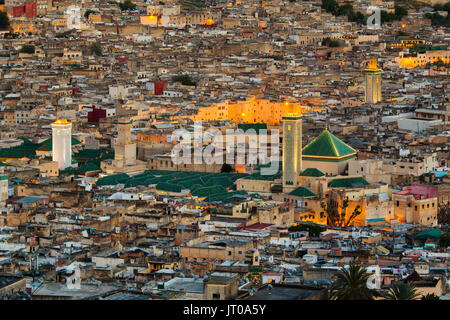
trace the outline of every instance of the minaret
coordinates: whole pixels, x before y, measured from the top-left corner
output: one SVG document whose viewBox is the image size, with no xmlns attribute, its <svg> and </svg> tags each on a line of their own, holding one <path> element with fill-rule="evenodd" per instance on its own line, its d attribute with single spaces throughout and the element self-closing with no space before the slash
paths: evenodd
<svg viewBox="0 0 450 320">
<path fill-rule="evenodd" d="M 283 158 L 282 162 L 283 170 L 283 192 L 286 193 L 290 192 L 298 186 L 298 179 L 302 169 L 301 156 L 302 158 L 302 117 L 301 113 L 295 112 L 290 112 L 291 110 L 282 116 L 283 136 Z"/>
<path fill-rule="evenodd" d="M 116 166 L 122 168 L 126 166 L 135 165 L 136 163 L 136 144 L 131 142 L 131 133 L 132 121 L 126 121 L 124 118 L 120 121 L 116 121 L 118 131 L 118 135 L 114 149 L 115 149 L 115 158 Z"/>
<path fill-rule="evenodd" d="M 368 103 L 375 104 L 381 101 L 381 69 L 378 68 L 376 59 L 370 59 L 368 66 L 364 71 L 365 79 L 365 102 Z"/>
<path fill-rule="evenodd" d="M 72 124 L 65 119 L 58 119 L 57 110 L 56 111 L 56 121 L 51 124 L 52 130 L 52 160 L 58 162 L 58 167 L 60 170 L 71 166 L 72 162 L 72 136 L 71 134 Z"/>
</svg>

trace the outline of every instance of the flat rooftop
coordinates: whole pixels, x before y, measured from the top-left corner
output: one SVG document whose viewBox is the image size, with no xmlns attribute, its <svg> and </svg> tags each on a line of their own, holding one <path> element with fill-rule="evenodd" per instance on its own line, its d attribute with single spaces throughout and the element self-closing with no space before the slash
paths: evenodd
<svg viewBox="0 0 450 320">
<path fill-rule="evenodd" d="M 8 275 L 0 275 L 0 289 L 8 286 L 23 279 L 24 278 Z"/>
<path fill-rule="evenodd" d="M 203 293 L 204 289 L 204 286 L 203 279 L 185 278 L 174 278 L 164 283 L 164 290 L 175 291 L 181 291 L 195 293 Z"/>
<path fill-rule="evenodd" d="M 150 296 L 148 295 L 136 293 L 124 292 L 117 292 L 119 293 L 115 293 L 104 298 L 103 300 L 149 300 Z"/>
<path fill-rule="evenodd" d="M 82 284 L 80 289 L 68 289 L 65 283 L 55 283 L 44 283 L 31 295 L 34 297 L 64 297 L 70 300 L 77 300 L 88 299 L 106 295 L 122 288 L 116 286 L 103 284 L 99 286 L 91 284 Z"/>
<path fill-rule="evenodd" d="M 304 287 L 291 285 L 292 286 L 284 285 L 278 285 L 274 284 L 276 285 L 272 285 L 272 289 L 269 289 L 269 286 L 265 286 L 265 287 L 259 290 L 252 296 L 245 297 L 244 300 L 304 300 L 320 292 L 323 288 L 317 289 Z"/>
</svg>

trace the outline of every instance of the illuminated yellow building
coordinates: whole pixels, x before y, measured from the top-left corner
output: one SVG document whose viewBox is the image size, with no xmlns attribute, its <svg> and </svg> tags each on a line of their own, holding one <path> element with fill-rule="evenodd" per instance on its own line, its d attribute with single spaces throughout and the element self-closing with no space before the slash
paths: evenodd
<svg viewBox="0 0 450 320">
<path fill-rule="evenodd" d="M 365 78 L 365 102 L 375 104 L 381 101 L 381 69 L 378 68 L 376 59 L 370 59 L 368 67 L 364 70 Z"/>
<path fill-rule="evenodd" d="M 189 117 L 195 121 L 223 121 L 227 120 L 239 123 L 265 123 L 268 125 L 279 125 L 282 119 L 282 115 L 287 114 L 289 110 L 298 114 L 306 113 L 310 110 L 315 112 L 315 108 L 302 107 L 299 103 L 274 102 L 264 99 L 257 99 L 254 97 L 249 100 L 232 103 L 228 100 L 222 103 L 207 107 L 203 107 L 199 109 L 197 114 Z"/>
<path fill-rule="evenodd" d="M 410 48 L 416 45 L 422 45 L 426 44 L 425 40 L 419 39 L 401 39 L 401 40 L 393 42 L 390 43 L 389 46 L 391 49 L 400 48 Z M 403 27 L 403 25 L 402 24 L 402 28 L 404 28 L 407 26 Z"/>
<path fill-rule="evenodd" d="M 401 53 L 399 57 L 396 58 L 396 61 L 400 66 L 411 69 L 420 66 L 425 66 L 429 63 L 432 64 L 440 61 L 446 65 L 450 64 L 450 50 L 428 50 L 422 53 L 418 53 L 413 56 L 406 56 Z"/>
</svg>

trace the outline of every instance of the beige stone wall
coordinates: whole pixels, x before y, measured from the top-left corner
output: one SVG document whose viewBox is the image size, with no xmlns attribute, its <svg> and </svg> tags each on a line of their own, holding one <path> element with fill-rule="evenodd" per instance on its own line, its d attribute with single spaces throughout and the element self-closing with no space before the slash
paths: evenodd
<svg viewBox="0 0 450 320">
<path fill-rule="evenodd" d="M 206 284 L 205 293 L 205 299 L 208 300 L 214 300 L 212 299 L 219 300 L 228 300 L 232 299 L 237 296 L 238 292 L 238 286 L 237 281 L 233 281 L 230 283 L 219 283 L 209 282 Z M 213 298 L 213 295 L 219 295 L 218 299 L 217 296 Z"/>
<path fill-rule="evenodd" d="M 59 176 L 59 172 L 58 163 L 59 162 L 53 161 L 49 162 L 43 162 L 38 165 L 38 169 L 40 170 L 41 174 L 45 174 L 46 177 L 55 177 Z"/>
<path fill-rule="evenodd" d="M 417 200 L 411 195 L 403 195 L 393 194 L 394 210 L 395 218 L 407 223 L 411 223 L 425 225 L 432 225 L 437 223 L 437 197 L 426 199 L 421 200 Z"/>
<path fill-rule="evenodd" d="M 302 169 L 304 170 L 308 168 L 316 168 L 325 174 L 332 175 L 336 175 L 340 174 L 344 172 L 347 166 L 348 161 L 337 162 L 315 161 L 306 160 L 302 160 Z"/>
<path fill-rule="evenodd" d="M 244 260 L 246 252 L 252 248 L 252 244 L 253 243 L 249 242 L 241 246 L 220 248 L 206 248 L 186 246 L 180 246 L 180 257 L 182 257 L 192 261 L 195 257 L 199 261 L 207 260 L 212 259 L 218 259 L 223 261 L 228 260 Z"/>
<path fill-rule="evenodd" d="M 236 184 L 237 190 L 244 190 L 248 192 L 255 192 L 270 193 L 270 190 L 272 183 L 273 185 L 273 181 L 257 180 L 245 179 L 241 178 L 236 181 Z"/>
</svg>

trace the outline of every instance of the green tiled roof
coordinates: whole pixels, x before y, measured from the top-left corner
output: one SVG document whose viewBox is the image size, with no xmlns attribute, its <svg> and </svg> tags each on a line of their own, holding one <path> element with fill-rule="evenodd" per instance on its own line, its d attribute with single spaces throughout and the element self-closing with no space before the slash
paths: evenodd
<svg viewBox="0 0 450 320">
<path fill-rule="evenodd" d="M 182 189 L 180 186 L 173 184 L 162 182 L 163 183 L 158 183 L 156 186 L 156 190 L 170 192 L 176 192 L 178 193 L 182 191 Z"/>
<path fill-rule="evenodd" d="M 118 173 L 120 174 L 116 174 L 108 176 L 103 177 L 97 180 L 96 185 L 101 186 L 111 185 L 115 185 L 119 184 L 124 183 L 130 178 L 127 174 L 123 173 Z"/>
<path fill-rule="evenodd" d="M 83 149 L 78 152 L 74 154 L 73 153 L 73 158 L 75 158 L 81 160 L 93 160 L 98 158 L 102 156 L 104 152 L 105 153 L 110 152 L 109 150 L 105 149 Z"/>
<path fill-rule="evenodd" d="M 352 155 L 358 151 L 356 150 L 346 144 L 327 130 L 324 130 L 320 135 L 302 149 L 302 157 L 308 158 L 308 156 L 319 157 L 324 157 L 339 158 Z"/>
<path fill-rule="evenodd" d="M 308 168 L 304 170 L 300 175 L 300 176 L 317 177 L 321 177 L 326 175 L 318 169 L 316 168 Z"/>
<path fill-rule="evenodd" d="M 77 170 L 73 169 L 75 168 L 69 167 L 68 168 L 61 170 L 59 170 L 59 176 L 70 175 L 77 175 Z"/>
<path fill-rule="evenodd" d="M 289 195 L 291 195 L 301 197 L 312 197 L 316 195 L 308 189 L 300 186 L 289 193 Z"/>
<path fill-rule="evenodd" d="M 238 124 L 238 129 L 240 129 L 244 131 L 245 132 L 250 129 L 254 129 L 258 134 L 260 130 L 267 130 L 267 124 L 265 123 L 241 123 L 243 124 Z"/>
<path fill-rule="evenodd" d="M 208 196 L 204 201 L 208 203 L 214 202 L 231 203 L 234 196 L 245 196 L 249 194 L 246 191 L 242 190 L 238 191 L 230 192 L 220 194 L 216 194 L 211 196 Z"/>
<path fill-rule="evenodd" d="M 35 157 L 36 153 L 35 154 L 37 147 L 38 149 L 39 144 L 34 143 L 27 139 L 27 138 L 22 137 L 18 138 L 24 141 L 22 145 L 14 147 L 0 149 L 0 158 L 12 158 L 17 159 L 25 157 L 30 158 L 31 158 Z"/>
<path fill-rule="evenodd" d="M 432 229 L 428 230 L 425 230 L 421 232 L 416 233 L 412 236 L 415 238 L 424 239 L 431 238 L 438 239 L 441 237 L 442 231 L 438 229 Z"/>
<path fill-rule="evenodd" d="M 191 194 L 195 196 L 202 197 L 213 196 L 211 195 L 222 194 L 227 193 L 227 190 L 221 186 L 206 186 L 208 187 L 203 187 L 195 189 L 196 190 L 191 190 Z"/>
<path fill-rule="evenodd" d="M 37 149 L 37 150 L 44 151 L 52 151 L 52 138 L 50 138 L 44 141 L 45 142 L 40 143 Z M 76 145 L 81 144 L 81 142 L 75 138 L 73 136 L 71 139 L 72 146 Z"/>
<path fill-rule="evenodd" d="M 78 172 L 85 173 L 91 171 L 96 171 L 100 170 L 101 172 L 101 168 L 96 164 L 92 162 L 88 162 L 83 165 L 77 170 Z"/>
<path fill-rule="evenodd" d="M 362 187 L 370 184 L 363 178 L 361 177 L 355 177 L 353 178 L 338 178 L 333 180 L 328 183 L 328 187 L 335 188 L 351 188 Z"/>
</svg>

